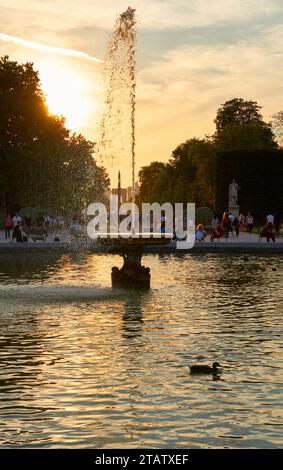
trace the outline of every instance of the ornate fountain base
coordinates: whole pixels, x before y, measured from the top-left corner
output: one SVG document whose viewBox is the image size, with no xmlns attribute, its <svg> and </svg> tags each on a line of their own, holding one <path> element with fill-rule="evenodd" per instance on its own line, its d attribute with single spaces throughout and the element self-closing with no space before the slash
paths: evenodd
<svg viewBox="0 0 283 470">
<path fill-rule="evenodd" d="M 137 245 L 133 244 L 128 246 L 125 245 L 121 246 L 121 254 L 123 258 L 124 263 L 121 269 L 117 267 L 112 267 L 112 287 L 144 288 L 146 289 L 150 288 L 150 268 L 141 265 L 141 260 L 143 253 L 143 245 Z"/>
<path fill-rule="evenodd" d="M 124 263 L 122 268 L 112 267 L 112 271 L 111 275 L 112 281 L 112 287 L 116 288 L 136 288 L 149 289 L 151 277 L 149 267 L 142 266 L 141 261 L 145 246 L 150 245 L 163 245 L 169 243 L 172 237 L 168 238 L 163 235 L 159 238 L 155 237 L 153 233 L 150 238 L 141 238 L 137 237 L 133 238 L 127 238 L 117 237 L 117 239 L 101 239 L 100 244 L 110 246 L 108 253 L 118 253 L 123 257 Z"/>
</svg>

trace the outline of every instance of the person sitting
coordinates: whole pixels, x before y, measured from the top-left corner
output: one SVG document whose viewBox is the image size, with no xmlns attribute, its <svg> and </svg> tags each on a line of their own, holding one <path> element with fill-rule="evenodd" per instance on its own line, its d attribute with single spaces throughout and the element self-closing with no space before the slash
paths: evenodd
<svg viewBox="0 0 283 470">
<path fill-rule="evenodd" d="M 217 226 L 212 232 L 211 236 L 210 241 L 214 241 L 214 239 L 220 239 L 222 235 L 223 237 L 224 231 L 222 224 L 219 222 Z"/>
<path fill-rule="evenodd" d="M 197 227 L 195 235 L 195 239 L 196 241 L 200 241 L 200 242 L 204 240 L 206 235 L 206 232 L 205 232 L 202 224 L 199 224 Z"/>
<path fill-rule="evenodd" d="M 216 229 L 219 223 L 219 220 L 216 214 L 215 214 L 211 222 L 211 225 L 212 231 Z"/>
<path fill-rule="evenodd" d="M 28 240 L 26 234 L 23 229 L 20 222 L 18 222 L 13 231 L 13 239 L 16 239 L 17 242 L 25 242 Z"/>
</svg>

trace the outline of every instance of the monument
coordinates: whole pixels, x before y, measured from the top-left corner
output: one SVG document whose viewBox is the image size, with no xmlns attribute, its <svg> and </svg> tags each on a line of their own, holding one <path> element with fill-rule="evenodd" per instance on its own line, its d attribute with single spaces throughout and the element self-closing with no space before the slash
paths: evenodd
<svg viewBox="0 0 283 470">
<path fill-rule="evenodd" d="M 233 179 L 232 183 L 229 184 L 229 198 L 228 211 L 234 215 L 234 217 L 239 217 L 239 208 L 240 210 L 238 203 L 238 192 L 240 189 L 240 188 L 237 182 Z"/>
</svg>

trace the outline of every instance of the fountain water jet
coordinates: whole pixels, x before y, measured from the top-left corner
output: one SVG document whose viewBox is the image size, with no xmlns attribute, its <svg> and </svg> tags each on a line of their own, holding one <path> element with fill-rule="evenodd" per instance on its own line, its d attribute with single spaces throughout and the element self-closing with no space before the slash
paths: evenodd
<svg viewBox="0 0 283 470">
<path fill-rule="evenodd" d="M 168 238 L 162 237 L 155 238 L 153 233 L 150 238 L 144 239 L 136 228 L 135 205 L 135 146 L 136 142 L 135 133 L 136 91 L 136 29 L 135 10 L 130 7 L 117 18 L 114 32 L 108 46 L 105 62 L 105 75 L 107 84 L 106 91 L 105 109 L 101 126 L 101 139 L 98 151 L 101 157 L 112 161 L 121 158 L 126 162 L 131 161 L 132 179 L 131 237 L 126 239 L 117 233 L 117 240 L 110 238 L 103 239 L 102 243 L 110 245 L 113 251 L 120 253 L 124 260 L 124 265 L 120 270 L 117 266 L 112 268 L 112 287 L 133 287 L 150 288 L 150 269 L 141 265 L 144 246 L 151 244 L 163 244 L 168 242 Z"/>
</svg>

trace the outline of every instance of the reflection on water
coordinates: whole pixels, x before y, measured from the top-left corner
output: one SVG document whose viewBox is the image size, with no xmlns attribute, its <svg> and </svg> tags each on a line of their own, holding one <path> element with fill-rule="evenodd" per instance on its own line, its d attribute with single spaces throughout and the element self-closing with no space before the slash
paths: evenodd
<svg viewBox="0 0 283 470">
<path fill-rule="evenodd" d="M 0 256 L 0 442 L 3 447 L 23 446 L 28 447 L 234 447 L 282 447 L 282 341 L 283 257 L 252 257 L 246 263 L 241 256 L 189 255 L 148 255 L 145 264 L 152 267 L 152 289 L 148 292 L 113 290 L 109 287 L 111 266 L 122 262 L 117 257 L 106 255 L 65 256 L 43 255 L 6 255 Z M 218 380 L 206 375 L 190 375 L 188 365 L 193 362 L 211 363 L 216 359 L 224 369 Z"/>
</svg>

